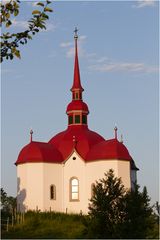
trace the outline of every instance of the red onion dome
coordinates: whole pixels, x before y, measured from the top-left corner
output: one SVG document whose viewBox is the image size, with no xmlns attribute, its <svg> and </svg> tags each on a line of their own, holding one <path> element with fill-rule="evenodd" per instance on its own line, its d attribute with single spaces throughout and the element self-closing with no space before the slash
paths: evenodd
<svg viewBox="0 0 160 240">
<path fill-rule="evenodd" d="M 52 145 L 48 143 L 32 141 L 21 150 L 19 154 L 18 158 L 15 164 L 18 165 L 18 164 L 35 162 L 49 162 L 47 163 L 55 162 L 59 162 L 63 161 L 63 158 L 60 152 Z"/>
<path fill-rule="evenodd" d="M 75 138 L 76 144 L 75 148 L 79 155 L 85 160 L 86 158 L 87 153 L 90 151 L 93 146 L 105 140 L 104 139 L 104 138 L 95 132 L 89 130 L 87 126 L 71 126 L 73 127 L 68 127 L 67 130 L 64 131 L 58 134 L 52 138 L 49 142 L 49 143 L 54 145 L 61 153 L 63 156 L 64 160 L 68 158 L 72 152 L 74 148 L 73 136 Z"/>
<path fill-rule="evenodd" d="M 128 160 L 132 160 L 132 158 L 129 153 L 127 149 L 124 145 L 124 144 L 120 142 L 116 139 L 110 139 L 112 140 L 107 140 L 99 143 L 93 147 L 87 155 L 86 158 L 89 161 L 93 160 L 110 159 Z"/>
<path fill-rule="evenodd" d="M 76 110 L 84 111 L 89 113 L 88 107 L 86 103 L 81 100 L 73 100 L 72 102 L 68 104 L 66 112 L 68 112 Z"/>
</svg>

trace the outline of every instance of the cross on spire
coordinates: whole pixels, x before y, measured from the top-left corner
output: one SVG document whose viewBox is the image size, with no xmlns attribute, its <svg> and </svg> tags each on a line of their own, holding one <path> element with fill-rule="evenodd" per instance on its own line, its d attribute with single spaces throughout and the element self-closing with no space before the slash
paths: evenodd
<svg viewBox="0 0 160 240">
<path fill-rule="evenodd" d="M 115 133 L 115 139 L 117 139 L 117 131 L 118 129 L 116 125 L 114 129 Z"/>
<path fill-rule="evenodd" d="M 77 35 L 78 30 L 76 26 L 74 32 L 75 33 L 74 38 L 77 39 L 78 39 L 78 33 Z"/>
<path fill-rule="evenodd" d="M 30 142 L 32 142 L 32 140 L 33 130 L 31 128 L 30 133 Z"/>
<path fill-rule="evenodd" d="M 78 30 L 76 26 L 74 32 L 75 33 L 74 37 L 75 41 L 75 59 L 74 70 L 74 74 L 73 85 L 71 89 L 72 93 L 73 92 L 76 90 L 78 90 L 80 92 L 84 91 L 83 90 L 82 85 L 81 87 L 80 74 L 79 68 L 78 53 L 78 49 L 77 45 L 78 33 L 77 35 Z M 78 99 L 80 99 L 83 97 L 78 97 Z"/>
</svg>

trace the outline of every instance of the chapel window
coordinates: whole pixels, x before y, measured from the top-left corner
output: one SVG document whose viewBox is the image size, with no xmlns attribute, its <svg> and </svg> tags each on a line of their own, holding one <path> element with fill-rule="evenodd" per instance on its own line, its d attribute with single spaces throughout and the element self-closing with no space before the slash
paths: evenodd
<svg viewBox="0 0 160 240">
<path fill-rule="evenodd" d="M 73 116 L 71 114 L 69 117 L 69 124 L 73 124 Z"/>
<path fill-rule="evenodd" d="M 56 186 L 55 185 L 51 185 L 50 188 L 50 199 L 52 200 L 56 200 Z"/>
<path fill-rule="evenodd" d="M 82 124 L 87 124 L 87 116 L 86 115 L 82 115 Z"/>
<path fill-rule="evenodd" d="M 80 115 L 75 115 L 75 123 L 78 123 L 76 124 L 80 123 Z"/>
<path fill-rule="evenodd" d="M 79 199 L 79 180 L 76 178 L 74 177 L 70 179 L 70 201 L 78 201 Z"/>
<path fill-rule="evenodd" d="M 76 93 L 76 99 L 78 99 L 78 93 Z"/>
</svg>

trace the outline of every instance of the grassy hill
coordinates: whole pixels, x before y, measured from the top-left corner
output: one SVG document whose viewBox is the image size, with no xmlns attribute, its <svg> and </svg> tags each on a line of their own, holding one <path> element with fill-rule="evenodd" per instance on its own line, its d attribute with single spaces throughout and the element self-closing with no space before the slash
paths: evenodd
<svg viewBox="0 0 160 240">
<path fill-rule="evenodd" d="M 72 239 L 85 238 L 86 233 L 85 228 L 84 221 L 85 223 L 85 216 L 75 215 L 77 214 L 73 214 L 53 213 L 55 212 L 47 213 L 33 212 L 29 212 L 25 214 L 25 219 L 23 224 L 15 224 L 12 228 L 11 224 L 9 227 L 9 231 L 7 232 L 3 230 L 2 231 L 2 239 L 52 239 L 57 238 Z"/>
</svg>

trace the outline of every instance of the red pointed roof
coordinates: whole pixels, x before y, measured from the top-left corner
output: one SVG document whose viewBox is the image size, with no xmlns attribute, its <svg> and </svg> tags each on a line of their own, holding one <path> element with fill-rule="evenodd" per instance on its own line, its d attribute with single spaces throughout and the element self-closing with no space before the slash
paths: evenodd
<svg viewBox="0 0 160 240">
<path fill-rule="evenodd" d="M 104 138 L 97 133 L 93 131 L 89 130 L 87 126 L 75 125 L 76 126 L 71 126 L 67 128 L 68 129 L 58 134 L 52 138 L 49 142 L 49 143 L 54 145 L 61 153 L 63 156 L 64 160 L 67 159 L 73 150 L 74 146 L 73 137 L 75 137 L 76 141 L 76 149 L 80 156 L 85 160 L 86 158 L 87 153 L 90 151 L 93 146 L 105 140 L 104 139 Z"/>
<path fill-rule="evenodd" d="M 48 143 L 31 141 L 31 142 L 24 147 L 22 149 L 19 154 L 18 158 L 15 164 L 18 165 L 18 164 L 35 162 L 49 162 L 47 163 L 54 162 L 62 162 L 63 160 L 62 154 L 52 145 Z"/>
<path fill-rule="evenodd" d="M 88 153 L 86 157 L 86 160 L 89 161 L 96 160 L 107 159 L 111 159 L 128 160 L 132 160 L 132 158 L 129 153 L 127 149 L 124 144 L 120 142 L 115 138 L 113 139 L 112 139 L 101 142 L 93 147 Z"/>
<path fill-rule="evenodd" d="M 74 71 L 74 75 L 73 84 L 71 90 L 72 92 L 74 89 L 78 89 L 82 91 L 84 90 L 81 85 L 80 74 L 79 68 L 78 53 L 78 49 L 77 45 L 78 35 L 75 35 L 75 56 Z"/>
</svg>

